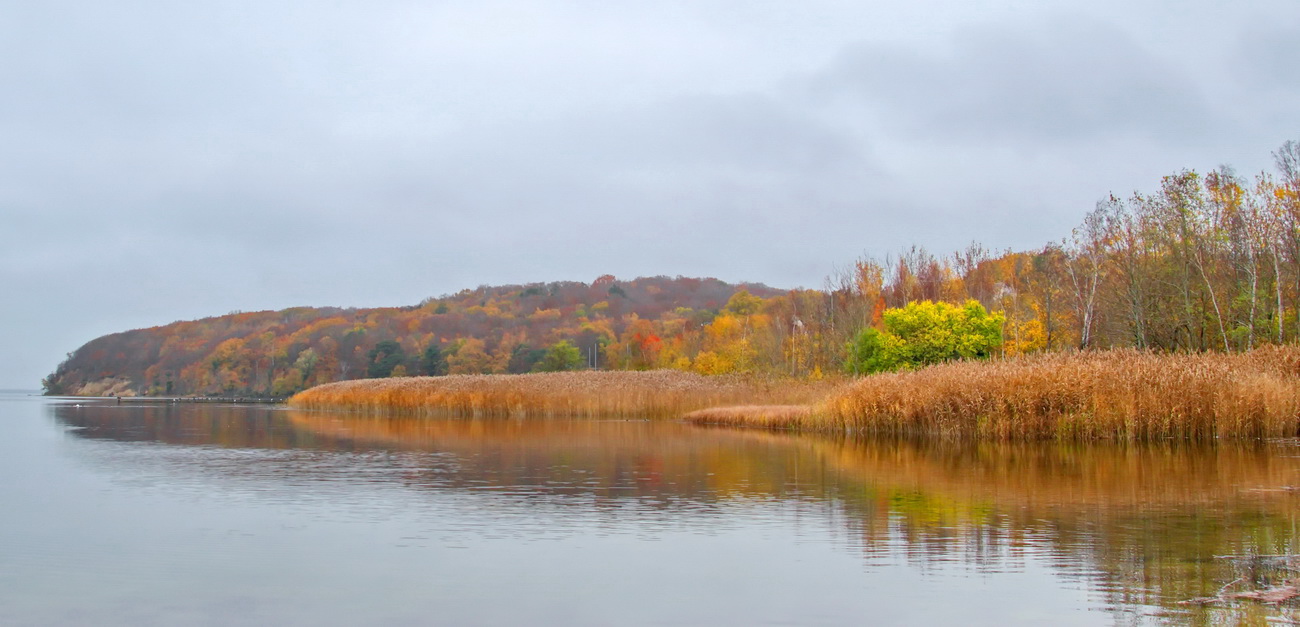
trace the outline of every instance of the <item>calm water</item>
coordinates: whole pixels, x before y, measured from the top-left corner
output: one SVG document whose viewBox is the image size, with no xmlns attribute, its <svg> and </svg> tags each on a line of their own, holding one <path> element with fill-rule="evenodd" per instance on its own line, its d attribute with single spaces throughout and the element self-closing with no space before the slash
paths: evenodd
<svg viewBox="0 0 1300 627">
<path fill-rule="evenodd" d="M 1259 556 L 1299 554 L 1300 492 L 1300 448 L 1289 442 L 1247 446 L 973 446 L 870 442 L 715 429 L 642 421 L 513 421 L 358 419 L 272 408 L 199 405 L 137 406 L 43 399 L 0 394 L 0 503 L 0 624 L 425 625 L 738 625 L 1267 624 L 1294 611 L 1247 601 L 1203 607 L 1177 604 L 1195 597 L 1260 588 L 1294 575 L 1286 562 Z"/>
</svg>

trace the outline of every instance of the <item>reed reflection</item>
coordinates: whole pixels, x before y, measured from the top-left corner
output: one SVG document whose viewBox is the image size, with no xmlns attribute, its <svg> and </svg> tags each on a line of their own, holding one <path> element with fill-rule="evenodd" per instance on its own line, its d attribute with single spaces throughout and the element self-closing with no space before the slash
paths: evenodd
<svg viewBox="0 0 1300 627">
<path fill-rule="evenodd" d="M 744 507 L 748 502 L 796 501 L 818 505 L 870 564 L 909 563 L 925 569 L 953 563 L 990 573 L 1021 569 L 1029 556 L 1046 557 L 1060 574 L 1083 581 L 1114 612 L 1159 606 L 1178 620 L 1210 623 L 1260 620 L 1289 614 L 1290 602 L 1275 606 L 1228 598 L 1206 605 L 1181 605 L 1180 601 L 1217 595 L 1226 584 L 1241 579 L 1228 592 L 1267 587 L 1293 576 L 1288 562 L 1261 560 L 1258 556 L 1296 554 L 1300 510 L 1300 449 L 1294 441 L 1210 446 L 1181 444 L 1016 444 L 860 440 L 706 428 L 661 421 L 490 420 L 360 417 L 312 412 L 206 406 L 125 407 L 110 406 L 56 407 L 54 416 L 81 437 L 244 448 L 408 452 L 416 457 L 385 478 L 413 489 L 497 493 L 506 498 L 599 507 L 631 502 L 674 516 L 689 517 L 721 505 Z M 273 472 L 314 472 L 313 467 L 293 468 L 274 461 Z"/>
</svg>

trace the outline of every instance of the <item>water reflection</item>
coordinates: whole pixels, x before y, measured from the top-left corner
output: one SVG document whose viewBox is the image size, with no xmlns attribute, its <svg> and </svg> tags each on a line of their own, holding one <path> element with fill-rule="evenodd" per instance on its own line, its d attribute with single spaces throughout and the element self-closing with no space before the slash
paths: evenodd
<svg viewBox="0 0 1300 627">
<path fill-rule="evenodd" d="M 857 440 L 717 429 L 649 421 L 445 420 L 352 417 L 264 408 L 193 405 L 129 406 L 55 405 L 54 416 L 78 437 L 263 451 L 257 454 L 208 457 L 208 470 L 256 480 L 342 480 L 439 493 L 491 495 L 524 517 L 541 508 L 560 508 L 587 522 L 613 515 L 641 517 L 658 523 L 707 526 L 749 502 L 781 502 L 834 528 L 848 550 L 859 552 L 871 568 L 903 563 L 924 569 L 957 562 L 989 575 L 1023 570 L 1030 557 L 1047 558 L 1058 575 L 1087 586 L 1117 619 L 1131 613 L 1156 614 L 1174 622 L 1231 623 L 1290 617 L 1295 604 L 1268 605 L 1240 600 L 1185 606 L 1181 601 L 1227 593 L 1268 586 L 1294 576 L 1290 563 L 1257 557 L 1296 554 L 1300 503 L 1300 448 L 1293 442 L 1197 446 L 1185 445 L 980 444 Z"/>
</svg>

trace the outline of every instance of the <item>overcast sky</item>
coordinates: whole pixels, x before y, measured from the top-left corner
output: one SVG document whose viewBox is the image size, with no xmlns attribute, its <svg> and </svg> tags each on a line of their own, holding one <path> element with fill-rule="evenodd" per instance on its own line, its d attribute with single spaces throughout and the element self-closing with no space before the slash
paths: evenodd
<svg viewBox="0 0 1300 627">
<path fill-rule="evenodd" d="M 1024 0 L 580 1 L 236 1 L 172 2 L 0 0 L 0 292 L 0 387 L 33 388 L 70 351 L 100 334 L 219 314 L 303 305 L 398 306 L 476 285 L 657 275 L 706 276 L 785 287 L 821 287 L 825 276 L 865 254 L 886 255 L 914 242 L 942 254 L 977 240 L 993 250 L 1034 248 L 1063 237 L 1104 194 L 1154 189 L 1165 173 L 1230 164 L 1246 175 L 1271 167 L 1270 151 L 1300 135 L 1300 3 L 1295 0 Z"/>
</svg>

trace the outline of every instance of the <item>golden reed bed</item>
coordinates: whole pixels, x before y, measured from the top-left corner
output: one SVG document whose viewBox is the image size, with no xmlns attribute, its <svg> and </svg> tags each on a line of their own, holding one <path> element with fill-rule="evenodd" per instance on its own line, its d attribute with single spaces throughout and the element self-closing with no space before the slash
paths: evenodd
<svg viewBox="0 0 1300 627">
<path fill-rule="evenodd" d="M 777 429 L 999 440 L 1187 439 L 1293 437 L 1300 435 L 1300 347 L 1264 347 L 1244 354 L 1160 354 L 1131 350 L 1044 354 L 1019 359 L 944 364 L 913 372 L 872 375 L 848 384 L 737 377 L 709 377 L 678 371 L 620 372 L 592 371 L 562 373 L 400 378 L 341 382 L 310 389 L 289 400 L 299 408 L 424 415 L 493 416 L 682 417 L 694 423 Z"/>
<path fill-rule="evenodd" d="M 713 377 L 678 371 L 661 370 L 657 371 L 589 371 L 511 375 L 464 375 L 357 380 L 325 384 L 300 393 L 289 400 L 289 405 L 305 409 L 342 410 L 378 414 L 485 416 L 675 417 L 706 407 L 752 403 L 790 403 L 807 404 L 825 396 L 834 384 L 749 377 Z"/>
<path fill-rule="evenodd" d="M 1264 347 L 1246 353 L 1158 354 L 1133 350 L 1045 354 L 1016 360 L 951 363 L 908 373 L 869 376 L 835 394 L 789 427 L 886 434 L 1001 439 L 1210 439 L 1218 437 L 1293 437 L 1300 434 L 1300 347 Z"/>
</svg>

